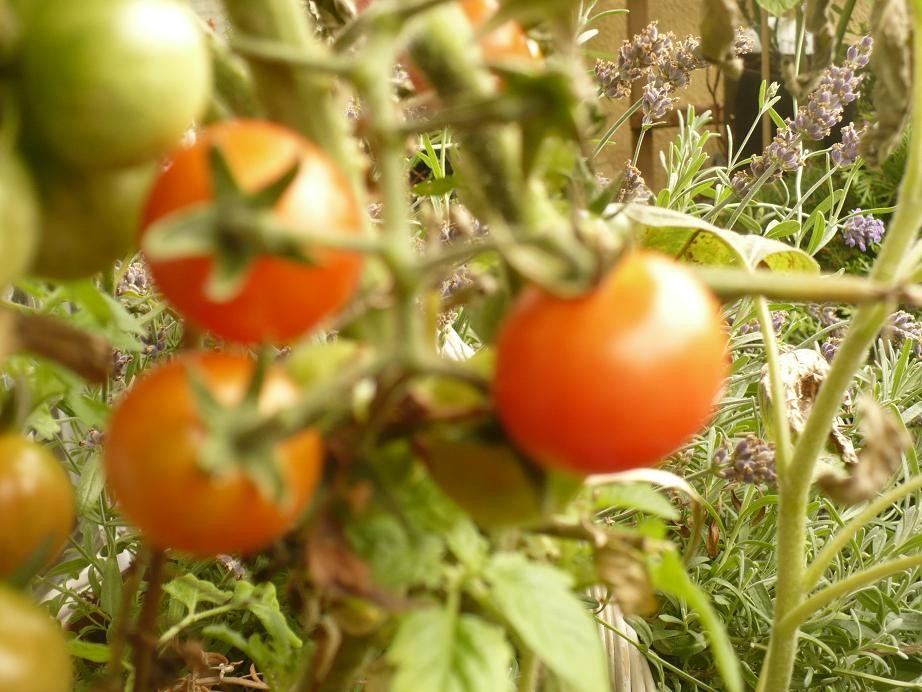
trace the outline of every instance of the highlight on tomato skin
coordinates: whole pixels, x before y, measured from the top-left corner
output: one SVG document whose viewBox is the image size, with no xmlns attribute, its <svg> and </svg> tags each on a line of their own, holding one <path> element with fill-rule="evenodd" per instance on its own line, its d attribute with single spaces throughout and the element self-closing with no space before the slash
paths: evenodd
<svg viewBox="0 0 922 692">
<path fill-rule="evenodd" d="M 556 297 L 538 287 L 528 287 L 519 297 L 506 317 L 498 339 L 494 399 L 500 421 L 514 442 L 539 463 L 585 474 L 612 472 L 656 464 L 701 429 L 710 420 L 728 374 L 728 338 L 716 298 L 688 270 L 667 257 L 649 252 L 635 252 L 624 258 L 590 294 L 573 299 Z"/>
<path fill-rule="evenodd" d="M 324 444 L 317 433 L 309 428 L 277 444 L 274 450 L 278 457 L 286 495 L 278 500 L 269 496 L 238 466 L 219 473 L 206 473 L 201 464 L 207 429 L 189 380 L 193 371 L 200 375 L 212 396 L 223 406 L 230 407 L 241 404 L 255 368 L 252 358 L 224 353 L 189 353 L 149 371 L 134 383 L 115 408 L 108 427 L 104 457 L 108 485 L 123 515 L 154 545 L 205 557 L 226 553 L 247 553 L 258 551 L 289 531 L 311 501 L 321 476 Z M 259 411 L 267 416 L 298 401 L 299 389 L 281 369 L 269 366 L 259 397 Z"/>
<path fill-rule="evenodd" d="M 347 178 L 330 158 L 315 145 L 289 129 L 267 121 L 242 119 L 219 122 L 199 132 L 192 144 L 175 150 L 153 186 L 143 215 L 141 244 L 155 220 L 210 202 L 214 194 L 209 159 L 211 146 L 219 149 L 244 193 L 254 193 L 279 179 L 297 161 L 300 170 L 271 212 L 278 223 L 294 233 L 355 234 L 362 232 L 364 213 Z M 309 264 L 274 256 L 263 256 L 253 260 L 239 293 L 228 301 L 215 301 L 207 295 L 206 286 L 216 263 L 207 255 L 164 260 L 148 258 L 152 277 L 160 291 L 186 320 L 229 341 L 247 344 L 291 343 L 343 309 L 357 292 L 364 261 L 359 253 L 318 247 L 305 242 L 304 252 L 313 262 Z"/>
</svg>

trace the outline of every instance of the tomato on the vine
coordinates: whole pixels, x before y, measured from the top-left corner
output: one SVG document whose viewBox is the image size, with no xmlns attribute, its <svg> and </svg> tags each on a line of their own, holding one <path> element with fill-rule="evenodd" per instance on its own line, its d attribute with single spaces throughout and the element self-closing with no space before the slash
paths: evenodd
<svg viewBox="0 0 922 692">
<path fill-rule="evenodd" d="M 36 190 L 26 168 L 18 156 L 9 151 L 2 151 L 0 155 L 0 216 L 3 220 L 0 231 L 0 288 L 17 278 L 27 270 L 38 245 L 39 221 L 39 211 Z"/>
<path fill-rule="evenodd" d="M 254 479 L 238 465 L 226 471 L 210 473 L 202 467 L 203 449 L 207 435 L 207 423 L 203 418 L 189 378 L 198 375 L 217 402 L 229 408 L 241 404 L 254 371 L 254 362 L 245 356 L 215 353 L 186 355 L 150 371 L 137 380 L 116 407 L 108 427 L 104 457 L 108 485 L 124 516 L 154 545 L 204 556 L 226 553 L 245 553 L 261 549 L 289 530 L 308 505 L 319 480 L 323 453 L 322 441 L 313 430 L 303 431 L 278 444 L 275 450 L 285 491 L 278 499 L 261 490 Z M 259 395 L 259 410 L 267 415 L 296 403 L 300 390 L 280 369 L 269 367 Z"/>
<path fill-rule="evenodd" d="M 69 280 L 88 277 L 109 267 L 117 260 L 135 251 L 144 202 L 155 172 L 154 165 L 141 165 L 125 169 L 114 169 L 78 173 L 49 160 L 37 158 L 33 164 L 42 212 L 40 223 L 40 241 L 31 273 L 53 280 Z"/>
<path fill-rule="evenodd" d="M 60 627 L 46 611 L 23 595 L 0 583 L 0 689 L 28 692 L 73 692 L 73 670 L 67 642 Z"/>
<path fill-rule="evenodd" d="M 15 434 L 0 435 L 0 578 L 6 577 L 33 560 L 40 560 L 32 567 L 39 567 L 52 561 L 60 552 L 72 531 L 74 523 L 74 494 L 68 474 L 46 447 Z"/>
<path fill-rule="evenodd" d="M 526 288 L 506 317 L 498 340 L 494 398 L 499 416 L 510 437 L 529 455 L 544 464 L 584 473 L 608 472 L 655 464 L 695 433 L 709 420 L 728 373 L 728 339 L 717 300 L 691 273 L 676 262 L 651 252 L 636 252 L 624 258 L 590 294 L 576 298 L 559 298 L 537 287 Z"/>
<path fill-rule="evenodd" d="M 144 234 L 157 219 L 210 201 L 214 195 L 208 152 L 215 146 L 224 157 L 241 190 L 250 194 L 276 181 L 297 162 L 299 171 L 271 212 L 277 222 L 298 237 L 296 233 L 357 234 L 362 230 L 362 210 L 346 177 L 325 153 L 296 133 L 268 121 L 236 120 L 218 123 L 200 132 L 194 143 L 173 153 L 168 168 L 161 173 L 151 191 L 144 217 Z M 187 320 L 226 339 L 247 343 L 292 341 L 344 308 L 357 290 L 363 262 L 361 256 L 352 252 L 311 246 L 307 241 L 304 249 L 312 263 L 272 256 L 261 256 L 254 260 L 236 297 L 220 302 L 208 297 L 206 285 L 216 262 L 209 256 L 193 256 L 164 260 L 148 258 L 153 278 L 163 294 Z"/>
<path fill-rule="evenodd" d="M 24 8 L 22 41 L 20 46 L 19 75 L 29 131 L 53 155 L 80 169 L 123 166 L 149 160 L 177 144 L 183 134 L 206 109 L 211 93 L 211 63 L 205 35 L 191 10 L 178 0 L 43 0 Z"/>
</svg>

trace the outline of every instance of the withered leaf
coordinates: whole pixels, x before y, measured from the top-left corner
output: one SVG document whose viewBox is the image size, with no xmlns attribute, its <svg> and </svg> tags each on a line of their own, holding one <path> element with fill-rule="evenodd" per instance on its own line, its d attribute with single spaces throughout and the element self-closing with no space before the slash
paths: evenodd
<svg viewBox="0 0 922 692">
<path fill-rule="evenodd" d="M 596 549 L 595 554 L 596 569 L 600 579 L 609 590 L 609 596 L 620 608 L 625 615 L 648 615 L 655 612 L 659 606 L 645 563 L 639 553 L 613 541 Z"/>
<path fill-rule="evenodd" d="M 795 437 L 803 431 L 808 416 L 815 402 L 819 389 L 829 370 L 829 363 L 817 351 L 810 349 L 797 349 L 783 354 L 779 357 L 779 367 L 790 429 Z M 841 432 L 838 421 L 835 421 L 830 432 L 830 441 L 843 461 L 847 463 L 857 463 L 857 456 L 850 439 Z M 767 366 L 763 366 L 760 379 L 759 394 L 764 410 L 768 410 L 772 403 L 771 386 Z"/>
<path fill-rule="evenodd" d="M 859 408 L 864 413 L 860 425 L 865 442 L 864 446 L 858 454 L 858 462 L 850 466 L 848 475 L 828 469 L 817 476 L 816 483 L 828 497 L 839 503 L 851 505 L 866 501 L 876 496 L 887 483 L 899 467 L 902 455 L 913 442 L 905 428 L 893 413 L 866 395 L 859 400 Z"/>
</svg>

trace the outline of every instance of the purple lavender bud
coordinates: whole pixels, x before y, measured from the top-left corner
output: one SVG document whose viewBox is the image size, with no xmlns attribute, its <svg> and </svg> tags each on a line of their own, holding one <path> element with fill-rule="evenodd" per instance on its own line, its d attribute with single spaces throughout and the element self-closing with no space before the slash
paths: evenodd
<svg viewBox="0 0 922 692">
<path fill-rule="evenodd" d="M 649 200 L 652 194 L 643 177 L 639 169 L 627 161 L 625 164 L 624 173 L 616 197 L 616 201 L 620 203 L 632 202 L 645 203 Z"/>
<path fill-rule="evenodd" d="M 775 446 L 751 433 L 733 446 L 732 452 L 725 446 L 718 449 L 714 456 L 714 467 L 718 476 L 727 480 L 745 483 L 768 484 L 775 482 L 776 478 L 775 459 Z"/>
<path fill-rule="evenodd" d="M 831 363 L 834 358 L 837 354 L 843 340 L 842 338 L 836 337 L 831 337 L 820 344 L 820 352 L 827 361 Z"/>
<path fill-rule="evenodd" d="M 886 229 L 883 222 L 871 216 L 860 214 L 861 209 L 854 209 L 850 218 L 846 220 L 843 226 L 843 236 L 845 244 L 850 247 L 856 247 L 864 253 L 875 244 L 880 244 Z"/>
<path fill-rule="evenodd" d="M 651 76 L 644 88 L 642 99 L 643 125 L 651 125 L 661 118 L 674 107 L 677 99 L 670 96 L 671 90 L 668 85 Z"/>
<path fill-rule="evenodd" d="M 854 124 L 850 123 L 841 129 L 841 142 L 834 144 L 830 151 L 830 156 L 834 164 L 841 167 L 847 167 L 853 165 L 857 160 L 860 154 L 860 149 L 861 139 L 866 129 L 866 125 L 859 130 L 855 128 Z"/>
</svg>

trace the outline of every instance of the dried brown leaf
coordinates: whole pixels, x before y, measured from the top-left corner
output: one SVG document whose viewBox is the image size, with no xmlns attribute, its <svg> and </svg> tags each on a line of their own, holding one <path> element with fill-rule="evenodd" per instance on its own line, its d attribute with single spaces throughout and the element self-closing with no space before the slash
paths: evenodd
<svg viewBox="0 0 922 692">
<path fill-rule="evenodd" d="M 839 503 L 851 505 L 866 501 L 876 496 L 888 482 L 899 467 L 901 457 L 913 442 L 899 419 L 891 412 L 869 397 L 863 397 L 858 403 L 863 414 L 861 428 L 865 443 L 858 455 L 858 461 L 850 467 L 850 472 L 846 475 L 830 470 L 824 472 L 817 477 L 816 483 L 828 497 Z"/>
</svg>

